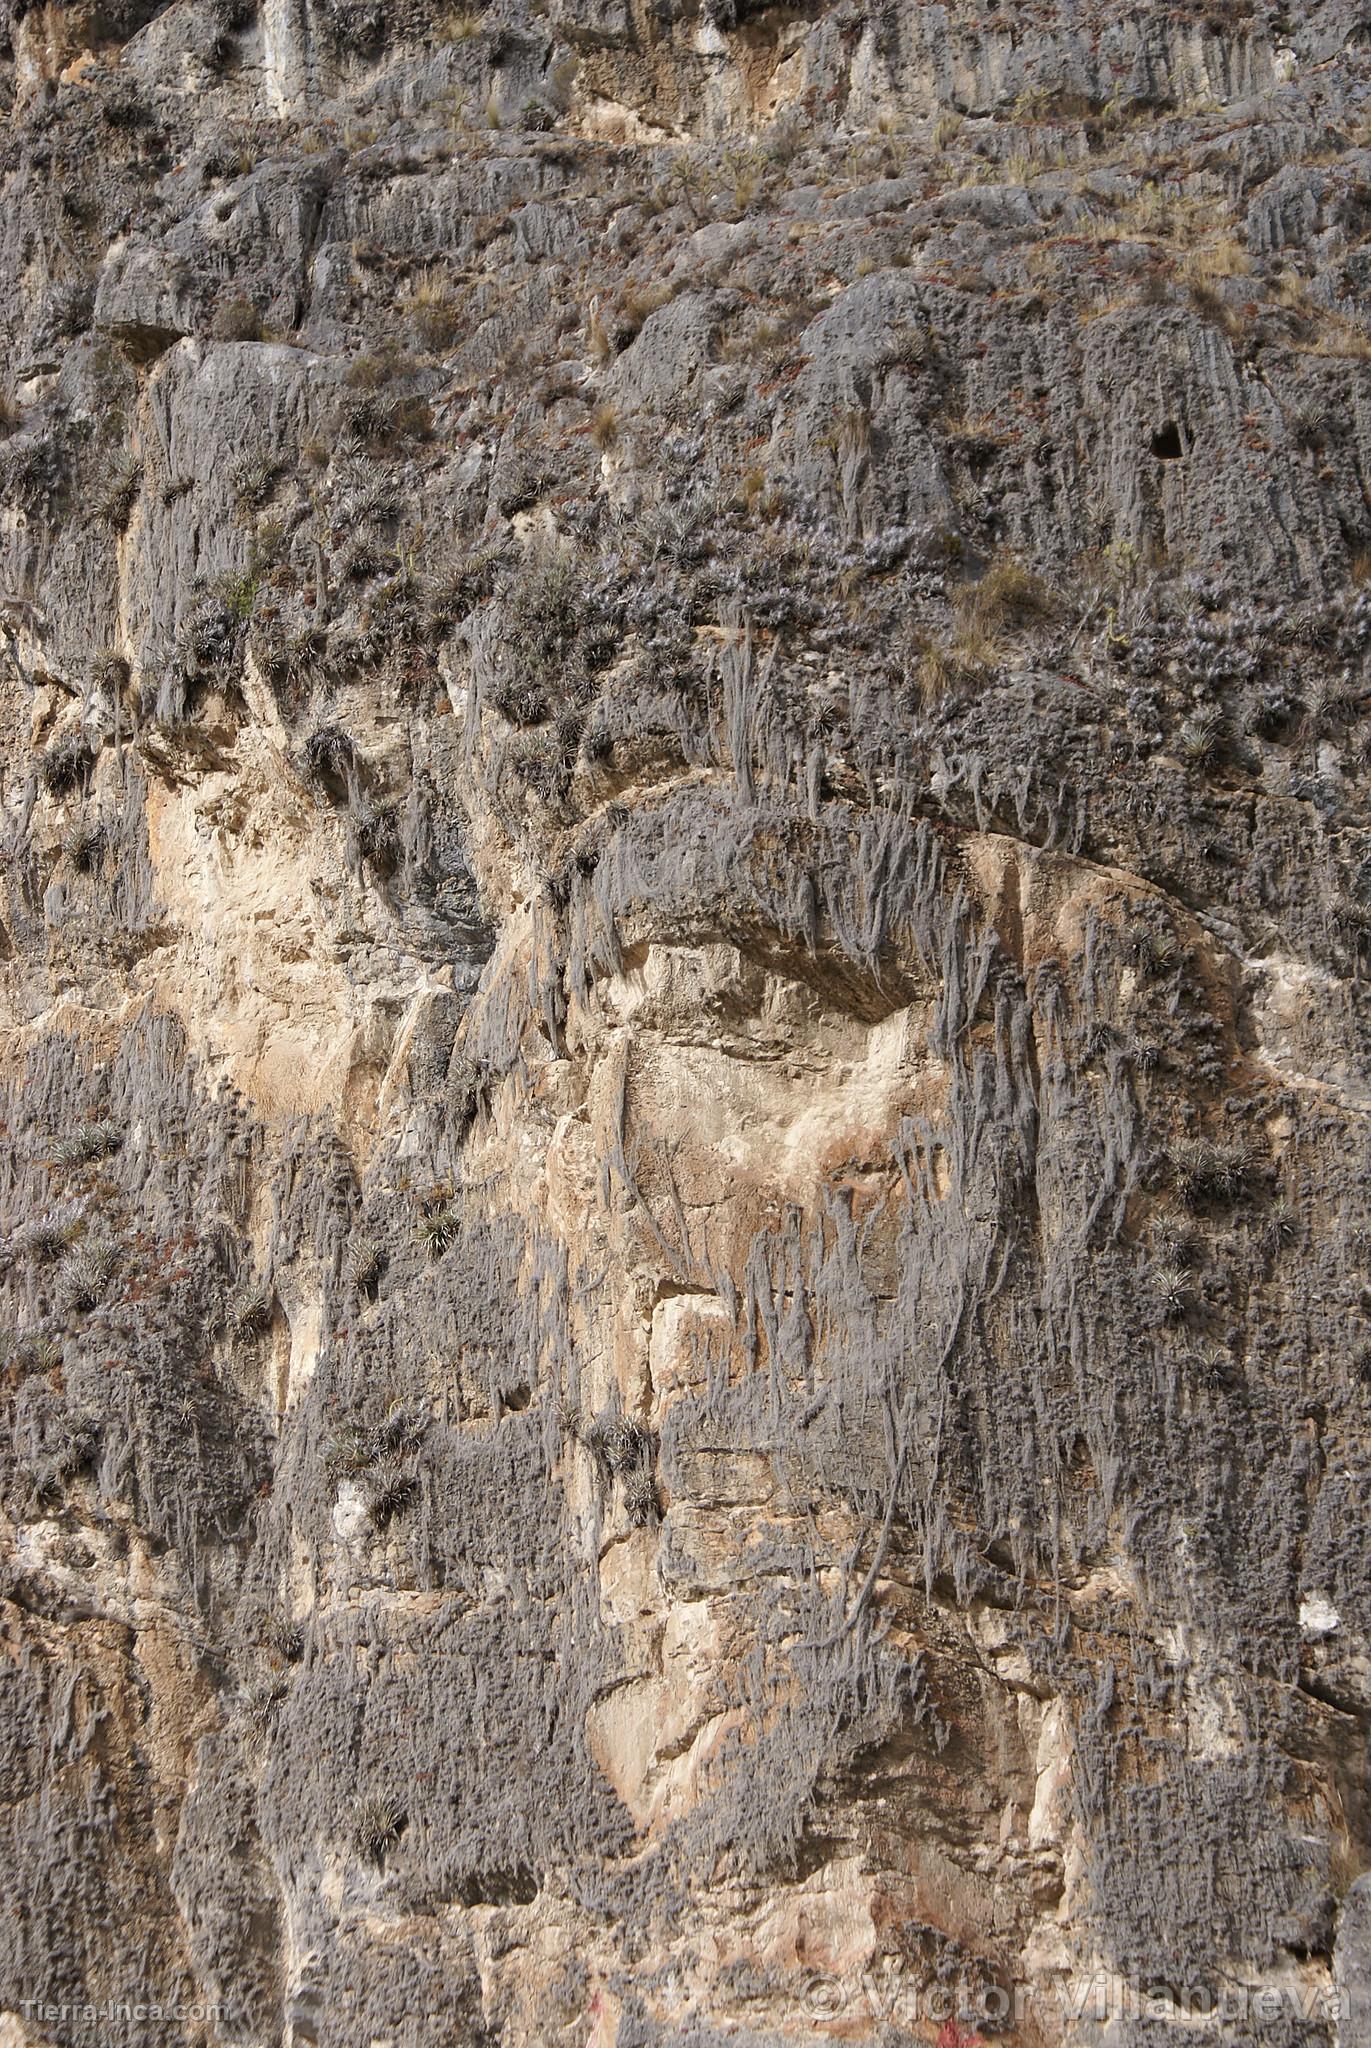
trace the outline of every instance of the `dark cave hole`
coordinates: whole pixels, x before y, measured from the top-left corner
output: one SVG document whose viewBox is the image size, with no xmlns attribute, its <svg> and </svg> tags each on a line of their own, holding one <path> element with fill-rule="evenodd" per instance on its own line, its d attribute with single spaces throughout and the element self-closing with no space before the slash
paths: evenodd
<svg viewBox="0 0 1371 2048">
<path fill-rule="evenodd" d="M 1183 457 L 1184 451 L 1178 426 L 1175 421 L 1168 421 L 1152 433 L 1150 446 L 1153 456 L 1160 460 L 1177 460 Z"/>
</svg>

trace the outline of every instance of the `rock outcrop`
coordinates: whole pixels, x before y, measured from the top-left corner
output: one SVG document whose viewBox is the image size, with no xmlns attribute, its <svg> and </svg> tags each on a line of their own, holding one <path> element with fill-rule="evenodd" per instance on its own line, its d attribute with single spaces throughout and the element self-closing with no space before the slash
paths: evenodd
<svg viewBox="0 0 1371 2048">
<path fill-rule="evenodd" d="M 0 2042 L 7 2046 L 769 2048 L 826 2041 L 1346 2048 L 1371 2040 L 1371 1312 L 1366 975 L 1371 929 L 1371 20 L 1357 3 L 998 6 L 504 0 L 444 17 L 416 0 L 11 0 L 0 68 L 0 1851 Z"/>
</svg>

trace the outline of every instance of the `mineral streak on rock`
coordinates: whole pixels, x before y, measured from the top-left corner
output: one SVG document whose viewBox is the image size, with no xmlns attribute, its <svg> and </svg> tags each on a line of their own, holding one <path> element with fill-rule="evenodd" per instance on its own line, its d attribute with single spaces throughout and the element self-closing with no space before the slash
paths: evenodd
<svg viewBox="0 0 1371 2048">
<path fill-rule="evenodd" d="M 1366 978 L 1371 929 L 1371 18 L 1358 0 L 934 5 L 912 0 L 495 0 L 446 15 L 423 0 L 9 0 L 0 57 L 0 2036 L 4 2048 L 770 2048 L 857 2040 L 894 2048 L 1351 2048 L 1371 2041 L 1371 1309 Z"/>
</svg>

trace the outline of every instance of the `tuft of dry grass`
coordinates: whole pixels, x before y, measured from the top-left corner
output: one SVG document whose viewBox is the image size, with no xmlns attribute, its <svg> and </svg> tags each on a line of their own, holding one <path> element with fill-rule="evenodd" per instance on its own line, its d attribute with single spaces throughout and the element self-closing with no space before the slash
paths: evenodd
<svg viewBox="0 0 1371 2048">
<path fill-rule="evenodd" d="M 754 466 L 744 473 L 740 482 L 738 496 L 741 507 L 746 511 L 751 511 L 761 500 L 767 488 L 767 477 L 765 469 L 759 466 Z"/>
<path fill-rule="evenodd" d="M 616 325 L 621 336 L 634 338 L 650 316 L 668 302 L 671 296 L 670 288 L 664 285 L 647 288 L 629 286 L 620 294 L 616 308 Z M 621 338 L 620 347 L 627 345 Z"/>
<path fill-rule="evenodd" d="M 956 691 L 985 686 L 993 674 L 999 651 L 992 636 L 973 622 L 962 624 L 954 638 L 934 640 L 921 651 L 916 671 L 916 682 L 921 704 L 926 711 Z"/>
<path fill-rule="evenodd" d="M 979 580 L 962 588 L 955 601 L 964 632 L 971 631 L 990 636 L 1002 629 L 1051 620 L 1058 610 L 1057 600 L 1049 585 L 1017 557 L 1006 555 L 997 557 Z"/>
<path fill-rule="evenodd" d="M 603 365 L 613 358 L 614 346 L 607 322 L 599 308 L 594 308 L 588 316 L 586 330 L 586 351 L 588 359 L 596 365 Z"/>
<path fill-rule="evenodd" d="M 1299 276 L 1280 276 L 1273 288 L 1273 304 L 1282 317 L 1289 344 L 1304 356 L 1332 356 L 1355 362 L 1371 361 L 1371 334 L 1331 305 L 1322 305 Z"/>
<path fill-rule="evenodd" d="M 460 315 L 448 281 L 438 269 L 428 268 L 421 272 L 412 285 L 404 303 L 413 330 L 420 343 L 428 350 L 439 350 L 450 345 L 460 330 Z"/>
<path fill-rule="evenodd" d="M 1190 284 L 1211 285 L 1218 282 L 1251 275 L 1252 262 L 1245 248 L 1233 236 L 1221 236 L 1216 240 L 1206 241 L 1188 252 L 1182 265 L 1183 275 Z"/>
<path fill-rule="evenodd" d="M 1037 574 L 1015 556 L 999 556 L 977 581 L 965 584 L 956 594 L 954 631 L 949 635 L 929 642 L 920 647 L 914 676 L 921 704 L 926 711 L 956 691 L 985 687 L 1004 658 L 1001 637 L 1006 631 L 1055 618 L 1059 608 L 1055 593 Z"/>
<path fill-rule="evenodd" d="M 1238 339 L 1244 330 L 1245 323 L 1242 314 L 1227 302 L 1213 284 L 1196 279 L 1191 281 L 1189 297 L 1192 309 L 1205 323 L 1223 333 L 1230 341 Z"/>
<path fill-rule="evenodd" d="M 222 301 L 215 310 L 211 323 L 211 335 L 213 339 L 227 342 L 258 341 L 264 338 L 261 318 L 255 306 L 241 294 Z"/>
</svg>

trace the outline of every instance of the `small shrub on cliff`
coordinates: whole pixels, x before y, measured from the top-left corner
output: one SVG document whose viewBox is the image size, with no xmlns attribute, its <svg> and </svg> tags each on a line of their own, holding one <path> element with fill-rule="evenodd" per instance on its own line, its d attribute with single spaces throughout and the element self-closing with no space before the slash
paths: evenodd
<svg viewBox="0 0 1371 2048">
<path fill-rule="evenodd" d="M 1151 1224 L 1151 1235 L 1160 1265 L 1189 1270 L 1195 1263 L 1200 1243 L 1196 1226 L 1186 1217 L 1169 1208 L 1161 1208 L 1154 1212 Z"/>
<path fill-rule="evenodd" d="M 581 580 L 570 557 L 551 553 L 536 560 L 514 578 L 504 594 L 502 609 L 505 629 L 523 664 L 542 681 L 550 681 L 565 661 L 575 643 L 581 621 Z"/>
<path fill-rule="evenodd" d="M 1049 586 L 1034 572 L 1014 556 L 1003 556 L 995 560 L 980 579 L 958 593 L 957 606 L 962 619 L 988 633 L 1007 627 L 1050 620 L 1057 612 L 1057 601 Z"/>
<path fill-rule="evenodd" d="M 441 1257 L 456 1241 L 460 1231 L 460 1215 L 455 1208 L 445 1204 L 435 1208 L 426 1208 L 419 1219 L 417 1230 L 418 1237 L 434 1258 Z"/>
<path fill-rule="evenodd" d="M 497 548 L 477 548 L 469 554 L 446 562 L 437 569 L 428 586 L 427 598 L 430 623 L 440 628 L 452 625 L 469 613 L 477 603 L 491 595 L 501 557 Z"/>
<path fill-rule="evenodd" d="M 598 450 L 607 451 L 616 445 L 619 437 L 619 423 L 616 408 L 607 402 L 599 407 L 591 424 L 590 438 Z"/>
<path fill-rule="evenodd" d="M 56 1298 L 61 1308 L 69 1312 L 85 1313 L 97 1306 L 118 1264 L 118 1251 L 111 1243 L 101 1242 L 85 1245 L 68 1256 L 59 1270 L 56 1289 Z"/>
<path fill-rule="evenodd" d="M 106 124 L 117 131 L 132 132 L 152 125 L 154 118 L 151 107 L 132 90 L 117 90 L 109 93 L 104 100 L 101 109 Z"/>
<path fill-rule="evenodd" d="M 397 1845 L 403 1833 L 407 1819 L 405 1808 L 395 1799 L 382 1795 L 368 1795 L 357 1800 L 354 1805 L 350 1830 L 352 1843 L 357 1853 L 367 1860 L 379 1864 L 388 1850 Z"/>
<path fill-rule="evenodd" d="M 582 1443 L 587 1442 L 588 1426 L 586 1418 L 582 1410 L 572 1402 L 568 1396 L 564 1395 L 558 1398 L 555 1409 L 555 1415 L 558 1427 L 563 1437 L 571 1442 Z"/>
<path fill-rule="evenodd" d="M 268 502 L 282 473 L 281 464 L 268 455 L 259 453 L 244 458 L 233 471 L 231 486 L 235 502 L 241 512 L 248 513 L 260 509 Z"/>
<path fill-rule="evenodd" d="M 1264 1228 L 1264 1240 L 1267 1251 L 1273 1255 L 1298 1243 L 1302 1235 L 1302 1225 L 1298 1211 L 1282 1198 L 1273 1203 Z"/>
<path fill-rule="evenodd" d="M 346 395 L 339 408 L 338 425 L 341 433 L 373 454 L 395 453 L 406 441 L 428 439 L 432 432 L 432 412 L 426 399 L 414 394 L 386 400 L 374 393 L 365 391 Z"/>
<path fill-rule="evenodd" d="M 359 55 L 373 55 L 385 41 L 387 10 L 382 0 L 322 0 L 321 15 L 326 34 L 338 49 Z"/>
<path fill-rule="evenodd" d="M 245 1343 L 266 1332 L 271 1322 L 273 1298 L 269 1289 L 253 1282 L 241 1290 L 231 1302 L 228 1317 L 229 1330 L 235 1342 Z"/>
<path fill-rule="evenodd" d="M 1232 341 L 1237 341 L 1243 336 L 1244 320 L 1238 308 L 1229 304 L 1216 286 L 1206 281 L 1196 280 L 1190 284 L 1190 304 L 1197 317 Z"/>
<path fill-rule="evenodd" d="M 62 490 L 69 478 L 69 450 L 58 432 L 50 432 L 32 437 L 25 436 L 7 452 L 2 488 L 13 500 L 30 509 L 56 497 Z"/>
<path fill-rule="evenodd" d="M 1152 1276 L 1152 1287 L 1162 1319 L 1168 1322 L 1183 1321 L 1194 1305 L 1194 1291 L 1186 1272 L 1177 1265 L 1161 1265 L 1154 1269 Z"/>
<path fill-rule="evenodd" d="M 412 1450 L 421 1442 L 429 1427 L 429 1419 L 426 1413 L 416 1406 L 398 1400 L 391 1403 L 384 1417 L 374 1428 L 375 1440 L 385 1454 L 393 1454 L 403 1450 Z"/>
<path fill-rule="evenodd" d="M 580 1437 L 597 1461 L 605 1479 L 618 1478 L 625 1514 L 634 1526 L 643 1526 L 657 1518 L 659 1506 L 652 1470 L 656 1442 L 651 1432 L 634 1417 L 618 1416 L 607 1421 L 599 1420 Z"/>
<path fill-rule="evenodd" d="M 403 1403 L 395 1403 L 381 1421 L 369 1423 L 355 1419 L 346 1422 L 330 1447 L 327 1462 L 331 1473 L 354 1476 L 373 1471 L 418 1447 L 428 1427 L 428 1417 L 422 1412 Z"/>
<path fill-rule="evenodd" d="M 364 583 L 382 575 L 391 563 L 392 555 L 378 539 L 366 533 L 360 533 L 350 541 L 338 561 L 338 571 L 341 577 L 349 582 Z"/>
<path fill-rule="evenodd" d="M 196 604 L 184 634 L 183 647 L 187 667 L 223 669 L 235 659 L 238 650 L 240 629 L 251 615 L 257 592 L 256 579 L 247 575 L 231 575 L 217 580 Z"/>
<path fill-rule="evenodd" d="M 486 697 L 491 707 L 511 723 L 520 726 L 537 726 L 545 720 L 549 711 L 549 697 L 544 689 L 516 673 L 497 677 L 486 690 Z"/>
<path fill-rule="evenodd" d="M 121 1130 L 112 1119 L 104 1118 L 82 1124 L 58 1141 L 53 1150 L 53 1160 L 61 1167 L 69 1168 L 92 1163 L 111 1156 L 120 1149 L 124 1138 Z"/>
<path fill-rule="evenodd" d="M 402 846 L 399 818 L 395 804 L 364 804 L 357 811 L 354 822 L 358 852 L 382 873 L 387 873 L 395 867 L 400 857 Z"/>
<path fill-rule="evenodd" d="M 94 311 L 94 287 L 88 280 L 77 280 L 55 288 L 48 310 L 48 319 L 52 333 L 61 339 L 72 339 L 89 331 Z"/>
<path fill-rule="evenodd" d="M 1225 235 L 1201 244 L 1188 252 L 1182 266 L 1183 277 L 1191 284 L 1206 285 L 1250 275 L 1253 267 L 1248 251 L 1234 237 Z"/>
<path fill-rule="evenodd" d="M 25 1372 L 47 1374 L 53 1373 L 62 1361 L 62 1346 L 56 1338 L 46 1332 L 36 1331 L 20 1334 L 15 1338 L 10 1355 L 15 1365 Z"/>
<path fill-rule="evenodd" d="M 1128 935 L 1125 944 L 1126 956 L 1134 967 L 1147 976 L 1159 976 L 1172 970 L 1180 959 L 1182 950 L 1178 936 L 1168 924 L 1140 922 Z"/>
<path fill-rule="evenodd" d="M 378 1238 L 367 1234 L 355 1242 L 350 1253 L 349 1266 L 354 1282 L 363 1293 L 370 1295 L 374 1294 L 387 1262 L 385 1247 Z"/>
<path fill-rule="evenodd" d="M 636 1527 L 646 1526 L 657 1518 L 659 1507 L 655 1485 L 648 1473 L 638 1473 L 625 1481 L 623 1489 L 623 1501 L 625 1512 L 630 1522 Z"/>
<path fill-rule="evenodd" d="M 416 307 L 411 317 L 417 338 L 425 349 L 436 352 L 451 346 L 461 332 L 461 316 L 459 307 L 450 299 L 436 299 Z"/>
<path fill-rule="evenodd" d="M 379 1461 L 371 1471 L 367 1484 L 367 1510 L 374 1527 L 383 1531 L 414 1501 L 418 1491 L 418 1481 L 412 1469 L 399 1458 L 387 1457 Z"/>
<path fill-rule="evenodd" d="M 365 351 L 350 360 L 344 376 L 344 384 L 347 390 L 366 394 L 374 394 L 393 382 L 410 367 L 393 346 L 385 346 L 373 352 Z"/>
<path fill-rule="evenodd" d="M 331 1443 L 327 1456 L 327 1466 L 331 1473 L 355 1476 L 367 1470 L 374 1461 L 377 1453 L 372 1433 L 368 1426 L 358 1421 L 352 1421 L 345 1424 Z"/>
<path fill-rule="evenodd" d="M 74 1217 L 46 1213 L 23 1226 L 13 1239 L 13 1249 L 44 1264 L 61 1255 L 71 1243 L 78 1227 Z"/>
<path fill-rule="evenodd" d="M 63 838 L 62 850 L 76 873 L 89 874 L 98 867 L 106 844 L 106 836 L 103 826 L 84 818 L 70 829 Z"/>
<path fill-rule="evenodd" d="M 258 1680 L 247 1689 L 243 1697 L 243 1712 L 245 1721 L 256 1731 L 263 1732 L 270 1726 L 277 1710 L 289 1694 L 289 1684 L 282 1674 L 274 1674 Z"/>
<path fill-rule="evenodd" d="M 619 1416 L 605 1422 L 597 1422 L 586 1434 L 585 1441 L 610 1474 L 622 1477 L 646 1471 L 650 1465 L 653 1448 L 653 1439 L 650 1432 L 634 1418 Z"/>
<path fill-rule="evenodd" d="M 551 704 L 584 703 L 595 693 L 597 675 L 613 660 L 619 642 L 613 624 L 587 595 L 585 568 L 570 555 L 548 551 L 510 574 L 499 593 L 498 616 L 501 645 L 491 676 L 483 685 L 486 701 L 517 725 L 540 724 L 548 715 Z"/>
<path fill-rule="evenodd" d="M 454 45 L 475 39 L 482 31 L 484 25 L 481 13 L 473 11 L 462 11 L 447 15 L 438 25 L 437 38 L 440 44 Z"/>
<path fill-rule="evenodd" d="M 68 1485 L 92 1467 L 100 1444 L 100 1427 L 97 1419 L 87 1415 L 72 1415 L 64 1421 L 51 1443 L 47 1453 L 33 1473 L 35 1495 L 39 1502 L 56 1503 Z"/>
<path fill-rule="evenodd" d="M 210 332 L 212 339 L 223 342 L 256 342 L 263 338 L 262 319 L 256 307 L 242 294 L 236 294 L 220 302 L 212 316 Z"/>
<path fill-rule="evenodd" d="M 92 661 L 90 673 L 91 684 L 94 689 L 116 694 L 123 691 L 130 679 L 130 668 L 127 658 L 116 648 L 106 647 L 96 654 Z"/>
<path fill-rule="evenodd" d="M 113 460 L 110 466 L 93 490 L 91 504 L 96 518 L 113 532 L 122 533 L 127 526 L 143 477 L 142 467 L 131 454 L 122 451 Z"/>
<path fill-rule="evenodd" d="M 305 1642 L 304 1631 L 298 1623 L 279 1617 L 275 1617 L 268 1623 L 264 1633 L 264 1644 L 270 1655 L 289 1664 L 298 1663 L 304 1654 Z"/>
<path fill-rule="evenodd" d="M 260 619 L 254 623 L 250 646 L 263 678 L 275 689 L 297 698 L 303 695 L 318 672 L 322 658 L 327 650 L 326 634 L 311 621 L 295 621 L 277 617 L 269 620 Z"/>
<path fill-rule="evenodd" d="M 73 732 L 59 737 L 47 748 L 40 761 L 39 774 L 44 788 L 53 798 L 68 795 L 83 782 L 94 760 L 94 748 L 83 733 Z"/>
<path fill-rule="evenodd" d="M 461 329 L 461 313 L 447 282 L 439 272 L 429 270 L 422 273 L 410 291 L 406 304 L 406 311 L 416 339 L 426 350 L 441 350 L 453 343 Z"/>
<path fill-rule="evenodd" d="M 989 681 L 993 673 L 997 649 L 990 637 L 973 624 L 963 628 L 954 640 L 941 639 L 931 642 L 920 654 L 916 672 L 917 687 L 922 706 L 928 710 L 957 690 L 980 688 Z"/>
<path fill-rule="evenodd" d="M 570 781 L 570 766 L 559 745 L 554 732 L 521 732 L 510 736 L 500 747 L 496 763 L 496 783 L 499 796 L 507 809 L 515 810 L 524 793 L 531 793 L 547 806 L 558 806 L 567 793 Z"/>
<path fill-rule="evenodd" d="M 1215 708 L 1204 708 L 1192 713 L 1182 724 L 1177 734 L 1176 749 L 1178 756 L 1188 764 L 1200 768 L 1211 766 L 1221 757 L 1227 743 L 1227 726 L 1223 714 Z"/>
<path fill-rule="evenodd" d="M 345 784 L 356 763 L 356 748 L 350 736 L 335 724 L 324 724 L 316 728 L 307 739 L 303 751 L 303 765 L 308 776 L 319 784 Z"/>
<path fill-rule="evenodd" d="M 1183 1200 L 1191 1207 L 1208 1201 L 1233 1202 L 1248 1190 L 1253 1168 L 1250 1153 L 1242 1141 L 1213 1141 L 1202 1139 L 1183 1139 L 1173 1148 L 1170 1156 L 1175 1185 Z"/>
</svg>

